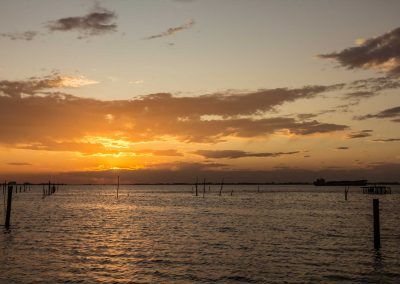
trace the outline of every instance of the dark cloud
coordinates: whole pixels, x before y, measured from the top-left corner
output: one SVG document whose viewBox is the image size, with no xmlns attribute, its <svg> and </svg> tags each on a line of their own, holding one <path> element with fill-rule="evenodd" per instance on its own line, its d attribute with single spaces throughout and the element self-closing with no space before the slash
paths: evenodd
<svg viewBox="0 0 400 284">
<path fill-rule="evenodd" d="M 363 92 L 367 93 L 374 92 L 372 93 L 382 92 L 380 91 L 395 89 L 400 88 L 400 81 L 398 78 L 389 76 L 383 76 L 385 77 L 370 78 L 358 80 L 353 81 L 347 84 L 347 88 L 352 90 L 356 90 L 356 92 L 354 93 L 360 92 L 362 96 Z"/>
<path fill-rule="evenodd" d="M 358 46 L 348 48 L 341 51 L 332 53 L 319 55 L 320 58 L 333 59 L 337 61 L 341 65 L 349 69 L 360 68 L 377 68 L 390 74 L 396 76 L 400 75 L 400 27 L 393 30 L 378 37 L 367 39 Z"/>
<path fill-rule="evenodd" d="M 79 16 L 62 18 L 57 20 L 51 21 L 47 24 L 47 28 L 51 31 L 62 31 L 60 32 L 76 31 L 80 34 L 79 38 L 113 32 L 117 31 L 117 24 L 113 21 L 117 18 L 116 13 L 101 7 L 96 7 L 94 11 L 83 16 Z"/>
<path fill-rule="evenodd" d="M 371 133 L 374 131 L 372 130 L 361 130 L 363 131 L 352 132 L 347 135 L 347 138 L 350 139 L 362 138 L 372 136 Z"/>
<path fill-rule="evenodd" d="M 247 157 L 276 157 L 284 155 L 291 155 L 299 153 L 299 151 L 287 152 L 273 152 L 269 153 L 267 152 L 259 153 L 255 153 L 247 152 L 239 150 L 198 150 L 194 152 L 195 154 L 200 155 L 206 158 L 212 158 L 216 159 L 225 158 L 233 159 Z"/>
<path fill-rule="evenodd" d="M 78 87 L 90 84 L 98 83 L 92 80 L 88 80 L 82 77 L 68 76 L 63 76 L 55 72 L 54 74 L 47 76 L 39 78 L 35 77 L 30 78 L 26 80 L 19 80 L 15 81 L 3 80 L 0 81 L 0 96 L 19 97 L 26 95 L 34 95 L 40 93 L 50 89 L 61 88 Z"/>
<path fill-rule="evenodd" d="M 400 138 L 389 138 L 385 139 L 377 139 L 371 141 L 378 142 L 396 142 L 400 141 Z"/>
<path fill-rule="evenodd" d="M 359 100 L 372 97 L 377 95 L 377 93 L 369 91 L 359 91 L 355 92 L 347 93 L 344 98 L 345 99 L 352 99 Z"/>
<path fill-rule="evenodd" d="M 370 114 L 362 116 L 355 117 L 355 119 L 362 120 L 372 118 L 377 118 L 381 119 L 386 118 L 393 118 L 392 122 L 393 121 L 396 122 L 400 122 L 398 121 L 400 118 L 400 106 L 396 107 L 395 107 L 384 110 L 375 114 Z"/>
<path fill-rule="evenodd" d="M 350 147 L 341 146 L 343 147 L 338 147 L 335 149 L 342 150 L 348 150 L 349 148 Z"/>
<path fill-rule="evenodd" d="M 34 39 L 39 33 L 35 31 L 27 31 L 23 32 L 7 33 L 0 33 L 0 36 L 3 37 L 7 38 L 11 40 L 21 40 L 30 41 Z"/>
<path fill-rule="evenodd" d="M 24 162 L 9 162 L 11 163 L 7 163 L 7 165 L 16 166 L 32 166 L 32 164 Z"/>
<path fill-rule="evenodd" d="M 196 22 L 192 19 L 186 23 L 179 26 L 170 28 L 167 30 L 161 33 L 146 37 L 144 38 L 147 40 L 155 39 L 158 38 L 165 37 L 173 35 L 178 32 L 188 29 L 192 28 Z"/>
</svg>

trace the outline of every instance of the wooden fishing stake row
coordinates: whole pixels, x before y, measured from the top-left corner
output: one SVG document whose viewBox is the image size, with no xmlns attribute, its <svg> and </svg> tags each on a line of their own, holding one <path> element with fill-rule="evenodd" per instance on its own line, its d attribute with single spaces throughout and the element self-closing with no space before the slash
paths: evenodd
<svg viewBox="0 0 400 284">
<path fill-rule="evenodd" d="M 43 189 L 43 198 L 45 198 L 47 196 L 53 195 L 58 189 L 58 185 L 54 184 L 50 184 L 52 183 L 49 181 L 47 186 L 46 187 L 43 183 L 42 191 Z"/>
<path fill-rule="evenodd" d="M 199 194 L 198 190 L 199 182 L 198 177 L 196 177 L 196 181 L 194 185 L 195 192 L 195 196 L 198 196 Z M 206 189 L 206 180 L 204 177 L 203 182 L 203 198 L 205 197 Z M 223 177 L 220 185 L 219 196 L 223 195 L 222 194 L 223 187 L 224 183 L 224 179 Z M 208 190 L 208 192 L 211 192 L 211 185 L 209 185 Z M 231 195 L 233 195 L 233 189 L 231 192 Z M 193 185 L 192 187 L 192 193 L 193 191 Z"/>
<path fill-rule="evenodd" d="M 7 204 L 5 220 L 5 228 L 8 229 L 9 229 L 10 225 L 11 214 L 12 198 L 13 190 L 13 186 L 11 183 L 8 185 L 7 196 Z"/>
</svg>

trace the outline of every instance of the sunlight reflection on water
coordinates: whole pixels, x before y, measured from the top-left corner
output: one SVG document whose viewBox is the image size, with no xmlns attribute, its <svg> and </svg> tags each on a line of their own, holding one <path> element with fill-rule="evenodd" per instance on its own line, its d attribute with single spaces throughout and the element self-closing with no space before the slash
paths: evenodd
<svg viewBox="0 0 400 284">
<path fill-rule="evenodd" d="M 259 194 L 254 186 L 226 186 L 224 195 L 219 198 L 217 185 L 203 198 L 193 196 L 190 186 L 121 186 L 118 201 L 115 195 L 115 186 L 66 186 L 54 195 L 41 199 L 41 186 L 28 192 L 16 194 L 13 205 L 11 230 L 0 233 L 0 283 L 214 283 L 281 283 L 308 282 L 341 283 L 345 281 L 364 283 L 396 283 L 400 276 L 400 230 L 398 219 L 399 214 L 400 188 L 392 188 L 395 194 L 380 197 L 381 207 L 382 249 L 377 253 L 373 250 L 372 233 L 372 197 L 361 194 L 359 188 L 351 188 L 347 203 L 342 188 L 316 188 L 312 186 L 262 186 Z M 3 207 L 1 207 L 0 220 L 4 220 Z M 235 192 L 230 196 L 231 188 Z"/>
</svg>

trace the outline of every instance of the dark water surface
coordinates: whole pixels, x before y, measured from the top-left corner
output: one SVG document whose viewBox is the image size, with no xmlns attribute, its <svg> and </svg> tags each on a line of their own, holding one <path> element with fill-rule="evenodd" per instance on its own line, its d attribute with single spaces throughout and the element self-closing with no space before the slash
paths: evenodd
<svg viewBox="0 0 400 284">
<path fill-rule="evenodd" d="M 34 187 L 31 191 L 14 195 L 11 230 L 7 231 L 0 226 L 0 283 L 233 283 L 400 283 L 400 187 L 392 187 L 393 195 L 380 196 L 382 248 L 379 253 L 373 249 L 372 228 L 372 197 L 361 194 L 359 188 L 351 187 L 348 201 L 344 200 L 343 188 L 328 188 L 308 186 L 261 186 L 258 194 L 256 186 L 225 186 L 223 196 L 219 197 L 216 185 L 202 198 L 193 196 L 190 186 L 122 186 L 117 200 L 114 186 L 66 186 L 53 195 L 42 199 L 42 187 Z M 1 201 L 0 225 L 4 223 L 3 196 L 0 191 Z"/>
</svg>

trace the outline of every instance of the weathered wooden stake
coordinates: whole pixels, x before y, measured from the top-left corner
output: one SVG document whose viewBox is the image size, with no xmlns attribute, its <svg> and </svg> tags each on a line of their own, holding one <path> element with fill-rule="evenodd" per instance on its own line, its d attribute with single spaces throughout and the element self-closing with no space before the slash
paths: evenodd
<svg viewBox="0 0 400 284">
<path fill-rule="evenodd" d="M 118 179 L 117 190 L 117 198 L 119 198 L 119 177 L 118 175 Z"/>
<path fill-rule="evenodd" d="M 195 196 L 198 196 L 198 177 L 196 177 L 195 190 Z"/>
<path fill-rule="evenodd" d="M 220 197 L 222 194 L 223 185 L 224 181 L 224 178 L 222 178 L 220 189 L 219 194 Z"/>
<path fill-rule="evenodd" d="M 379 249 L 381 248 L 380 235 L 380 226 L 379 207 L 379 199 L 373 199 L 373 210 L 374 228 L 374 247 L 375 249 Z"/>
<path fill-rule="evenodd" d="M 10 225 L 11 212 L 12 200 L 13 186 L 11 185 L 8 186 L 7 201 L 7 208 L 6 213 L 5 228 L 8 229 L 9 229 Z"/>
<path fill-rule="evenodd" d="M 205 196 L 206 184 L 206 180 L 204 177 L 203 186 L 203 199 Z"/>
<path fill-rule="evenodd" d="M 345 199 L 347 202 L 347 198 L 349 190 L 349 186 L 345 186 Z"/>
</svg>

